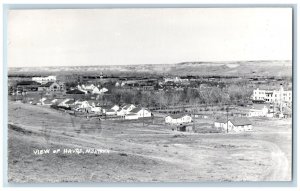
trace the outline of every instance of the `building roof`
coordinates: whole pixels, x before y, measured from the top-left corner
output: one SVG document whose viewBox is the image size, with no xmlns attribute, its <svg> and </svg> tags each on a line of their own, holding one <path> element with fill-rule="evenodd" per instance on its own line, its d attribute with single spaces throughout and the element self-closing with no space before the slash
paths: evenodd
<svg viewBox="0 0 300 191">
<path fill-rule="evenodd" d="M 65 104 L 74 104 L 76 102 L 72 99 L 70 101 L 69 99 L 66 103 L 65 101 Z"/>
<path fill-rule="evenodd" d="M 246 125 L 250 125 L 253 123 L 247 118 L 235 118 L 227 120 L 230 121 L 233 125 L 238 126 Z"/>
<path fill-rule="evenodd" d="M 47 99 L 42 102 L 45 104 L 52 104 L 53 103 L 51 99 Z"/>
<path fill-rule="evenodd" d="M 135 106 L 132 104 L 128 104 L 124 106 L 123 109 L 127 110 L 128 109 L 129 109 L 131 105 Z"/>
<path fill-rule="evenodd" d="M 67 92 L 65 93 L 67 94 L 84 94 L 86 93 L 82 91 L 77 89 L 73 89 L 75 90 L 71 90 Z"/>
<path fill-rule="evenodd" d="M 51 101 L 60 102 L 61 102 L 66 99 L 63 98 L 56 98 Z"/>
<path fill-rule="evenodd" d="M 168 115 L 167 118 L 169 116 L 173 119 L 177 119 L 181 118 L 185 116 L 190 116 L 187 114 L 176 114 L 172 115 Z"/>
<path fill-rule="evenodd" d="M 48 82 L 45 84 L 40 86 L 43 87 L 49 87 L 54 83 L 56 82 Z"/>
<path fill-rule="evenodd" d="M 125 115 L 127 116 L 137 116 L 137 114 L 135 113 L 131 113 L 129 114 Z"/>
<path fill-rule="evenodd" d="M 227 119 L 225 118 L 219 118 L 215 120 L 215 122 L 222 123 L 227 123 Z"/>
<path fill-rule="evenodd" d="M 21 86 L 24 85 L 40 85 L 42 84 L 35 81 L 20 81 L 22 82 L 19 82 L 16 84 Z"/>
<path fill-rule="evenodd" d="M 130 111 L 132 113 L 136 113 L 143 109 L 144 108 L 138 107 L 135 108 Z"/>
<path fill-rule="evenodd" d="M 115 112 L 115 110 L 111 109 L 107 109 L 106 112 Z"/>
<path fill-rule="evenodd" d="M 36 105 L 38 103 L 39 103 L 41 102 L 37 100 L 33 100 L 31 103 L 31 104 Z"/>
</svg>

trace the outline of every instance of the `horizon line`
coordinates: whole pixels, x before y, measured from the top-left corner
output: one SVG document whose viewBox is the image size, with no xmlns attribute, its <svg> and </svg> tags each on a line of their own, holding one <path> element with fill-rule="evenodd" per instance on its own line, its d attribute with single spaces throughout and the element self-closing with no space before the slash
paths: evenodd
<svg viewBox="0 0 300 191">
<path fill-rule="evenodd" d="M 174 63 L 165 63 L 147 64 L 126 64 L 122 65 L 118 64 L 102 65 L 78 65 L 70 66 L 66 65 L 52 66 L 46 66 L 47 67 L 83 67 L 100 66 L 104 66 L 102 67 L 109 66 L 128 66 L 145 65 L 172 65 L 188 63 L 210 63 L 212 64 L 219 63 L 234 62 L 232 63 L 241 62 L 255 62 L 278 61 L 288 61 L 292 62 L 293 61 L 289 59 L 275 60 L 269 60 L 265 59 L 267 60 L 244 60 L 226 61 L 186 61 Z M 23 66 L 21 67 L 17 66 L 9 66 L 6 68 L 45 68 L 45 66 Z"/>
</svg>

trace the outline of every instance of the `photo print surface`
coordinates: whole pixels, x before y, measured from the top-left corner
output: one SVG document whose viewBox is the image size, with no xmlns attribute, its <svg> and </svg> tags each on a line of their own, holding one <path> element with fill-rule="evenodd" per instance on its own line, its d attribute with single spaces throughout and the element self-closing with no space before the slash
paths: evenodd
<svg viewBox="0 0 300 191">
<path fill-rule="evenodd" d="M 7 23 L 8 111 L 8 183 L 67 183 L 72 182 L 87 183 L 123 183 L 152 182 L 158 183 L 177 182 L 183 183 L 189 182 L 292 181 L 292 40 L 292 8 L 113 8 L 111 9 L 59 9 L 9 10 Z"/>
</svg>

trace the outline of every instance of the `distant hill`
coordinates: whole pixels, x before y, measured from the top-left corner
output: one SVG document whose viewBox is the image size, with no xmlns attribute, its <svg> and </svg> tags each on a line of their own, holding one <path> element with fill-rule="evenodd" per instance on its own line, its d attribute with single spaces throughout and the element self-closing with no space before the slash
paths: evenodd
<svg viewBox="0 0 300 191">
<path fill-rule="evenodd" d="M 232 76 L 275 76 L 279 77 L 283 76 L 292 77 L 292 65 L 291 61 L 242 61 L 240 62 L 185 62 L 174 64 L 161 64 L 139 65 L 122 65 L 100 66 L 76 66 L 68 67 L 64 66 L 56 67 L 33 67 L 13 68 L 9 68 L 9 74 L 40 74 L 44 75 L 55 74 L 57 75 L 62 74 L 70 74 L 74 73 L 81 74 L 97 74 L 102 72 L 105 74 L 110 74 L 129 73 L 133 72 L 140 73 L 159 74 L 174 75 L 194 75 L 205 76 L 209 75 Z"/>
</svg>

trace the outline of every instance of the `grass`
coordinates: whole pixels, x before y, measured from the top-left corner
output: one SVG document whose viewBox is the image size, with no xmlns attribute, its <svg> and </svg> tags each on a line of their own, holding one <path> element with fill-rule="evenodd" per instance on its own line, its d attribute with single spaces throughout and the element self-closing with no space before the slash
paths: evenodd
<svg viewBox="0 0 300 191">
<path fill-rule="evenodd" d="M 187 182 L 210 181 L 247 181 L 290 180 L 291 164 L 291 120 L 266 119 L 253 119 L 254 132 L 243 133 L 239 134 L 209 133 L 213 128 L 204 128 L 203 132 L 195 133 L 188 133 L 173 131 L 158 120 L 157 123 L 149 123 L 143 126 L 142 121 L 101 121 L 101 131 L 88 131 L 80 130 L 80 123 L 89 126 L 99 126 L 93 119 L 75 118 L 72 124 L 70 115 L 44 107 L 12 102 L 9 105 L 9 128 L 8 157 L 9 169 L 8 174 L 10 182 Z M 76 155 L 72 154 L 66 155 L 62 154 L 34 155 L 32 149 L 44 149 L 46 148 L 54 149 L 73 148 L 83 148 L 110 149 L 110 154 L 86 154 Z M 208 119 L 199 119 L 196 124 L 213 123 Z M 271 154 L 283 151 L 283 156 Z M 45 134 L 44 128 L 48 129 Z M 287 159 L 288 163 L 282 160 Z"/>
</svg>

